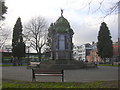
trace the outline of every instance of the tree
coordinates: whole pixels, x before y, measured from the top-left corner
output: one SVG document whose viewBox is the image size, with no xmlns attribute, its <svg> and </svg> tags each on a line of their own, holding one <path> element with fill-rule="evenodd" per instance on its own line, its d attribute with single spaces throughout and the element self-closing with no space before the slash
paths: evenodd
<svg viewBox="0 0 120 90">
<path fill-rule="evenodd" d="M 3 26 L 1 31 L 0 29 L 0 50 L 8 40 L 9 37 L 11 32 L 10 33 L 10 29 L 5 27 L 4 29 Z"/>
<path fill-rule="evenodd" d="M 4 1 L 0 1 L 0 48 L 2 48 L 7 39 L 9 34 L 7 34 L 9 33 L 4 30 L 7 30 L 3 28 L 4 23 L 3 23 L 2 19 L 3 20 L 6 18 L 2 15 L 6 14 L 8 7 L 5 6 L 5 2 Z M 5 32 L 6 32 L 6 33 L 5 34 Z"/>
<path fill-rule="evenodd" d="M 97 12 L 98 11 L 99 11 L 104 14 L 103 19 L 108 16 L 114 13 L 115 14 L 116 14 L 120 13 L 120 1 L 117 1 L 117 0 L 113 2 L 107 0 L 100 0 L 96 2 L 95 0 L 90 0 L 88 3 L 89 11 L 90 13 L 90 9 L 92 10 L 91 7 L 96 4 L 94 4 L 95 2 L 98 7 L 93 11 L 91 11 L 93 13 Z M 105 7 L 107 1 L 108 1 L 108 3 L 109 7 Z"/>
<path fill-rule="evenodd" d="M 14 58 L 17 57 L 17 60 L 14 62 L 18 62 L 18 64 L 21 64 L 21 60 L 20 59 L 25 56 L 25 42 L 24 44 L 23 39 L 22 30 L 23 32 L 22 27 L 21 19 L 20 16 L 17 20 L 15 26 L 14 24 L 13 32 L 12 45 L 13 49 L 12 47 L 12 54 Z"/>
<path fill-rule="evenodd" d="M 105 22 L 101 23 L 101 24 L 98 36 L 98 44 L 97 42 L 98 55 L 104 60 L 105 60 L 106 63 L 106 58 L 112 58 L 113 54 L 113 49 L 111 37 L 112 38 L 110 35 L 110 32 Z"/>
<path fill-rule="evenodd" d="M 53 23 L 51 23 L 50 27 L 48 29 L 47 39 L 46 46 L 44 52 L 45 53 L 46 53 L 49 58 L 51 55 L 51 48 L 52 50 L 51 46 L 52 48 L 51 44 L 52 45 L 51 41 L 51 37 L 52 33 L 51 30 L 55 29 L 53 27 Z"/>
<path fill-rule="evenodd" d="M 120 13 L 120 0 L 66 0 L 66 5 L 65 3 L 66 6 L 72 4 L 74 2 L 75 3 L 79 3 L 78 6 L 79 4 L 79 8 L 77 8 L 81 10 L 80 11 L 87 8 L 88 10 L 88 12 L 89 14 L 100 13 L 98 17 L 100 17 L 101 20 L 102 18 L 102 23 L 104 19 L 108 16 L 113 14 L 117 14 Z"/>
<path fill-rule="evenodd" d="M 0 20 L 6 19 L 5 18 L 3 15 L 7 12 L 8 7 L 5 6 L 5 2 L 4 1 L 0 1 L 0 7 L 2 10 L 0 13 L 0 15 L 1 19 Z"/>
<path fill-rule="evenodd" d="M 120 7 L 120 1 L 116 0 L 114 1 L 108 0 L 110 1 L 106 0 L 98 0 L 100 1 L 92 0 L 88 0 L 90 1 L 86 1 L 86 5 L 87 3 L 86 7 L 87 5 L 89 9 L 88 10 L 89 12 L 94 13 L 98 11 L 99 11 L 105 15 L 104 18 L 107 16 L 112 14 L 113 13 L 118 14 Z M 106 7 L 107 5 L 106 4 L 110 5 L 108 6 L 110 7 Z M 93 7 L 96 6 L 96 8 Z M 94 9 L 93 10 L 93 8 L 94 8 Z"/>
<path fill-rule="evenodd" d="M 49 47 L 47 43 L 46 46 L 45 46 L 43 54 L 46 56 L 44 57 L 50 58 L 51 54 L 51 50 L 50 45 Z"/>
<path fill-rule="evenodd" d="M 45 45 L 47 40 L 46 37 L 47 39 L 47 25 L 45 19 L 42 17 L 35 17 L 31 19 L 25 27 L 25 28 L 27 31 L 25 37 L 26 35 L 27 40 L 29 40 L 31 44 L 31 46 L 35 51 L 36 49 L 37 54 L 38 52 L 39 61 L 41 61 L 41 53 L 42 49 Z"/>
</svg>

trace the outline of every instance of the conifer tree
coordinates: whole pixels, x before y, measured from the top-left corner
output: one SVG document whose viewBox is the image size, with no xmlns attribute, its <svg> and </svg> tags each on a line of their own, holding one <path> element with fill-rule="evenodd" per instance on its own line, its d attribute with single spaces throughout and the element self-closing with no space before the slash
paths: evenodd
<svg viewBox="0 0 120 90">
<path fill-rule="evenodd" d="M 0 1 L 0 6 L 1 4 L 0 8 L 2 9 L 0 12 L 0 16 L 2 19 L 0 20 L 4 20 L 6 18 L 2 15 L 6 14 L 8 8 L 9 7 L 5 6 L 5 2 L 4 1 Z"/>
<path fill-rule="evenodd" d="M 22 32 L 23 31 L 22 28 L 21 18 L 19 17 L 17 20 L 15 26 L 14 24 L 13 32 L 12 45 L 12 53 L 13 57 L 17 57 L 17 61 L 19 65 L 21 61 L 20 60 L 20 59 L 25 56 L 25 45 L 23 41 Z"/>
<path fill-rule="evenodd" d="M 111 37 L 112 38 L 110 35 L 110 32 L 105 22 L 101 23 L 101 24 L 98 36 L 98 43 L 97 44 L 98 54 L 106 63 L 106 58 L 112 58 L 113 54 L 113 49 Z"/>
</svg>

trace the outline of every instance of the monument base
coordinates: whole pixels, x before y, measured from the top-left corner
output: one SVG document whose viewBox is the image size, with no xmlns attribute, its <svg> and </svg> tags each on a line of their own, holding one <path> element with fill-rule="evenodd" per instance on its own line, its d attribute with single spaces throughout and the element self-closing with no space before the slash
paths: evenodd
<svg viewBox="0 0 120 90">
<path fill-rule="evenodd" d="M 83 61 L 71 60 L 49 60 L 45 61 L 42 61 L 40 65 L 40 69 L 43 70 L 50 70 L 48 69 L 52 70 L 51 69 L 59 70 L 72 69 L 78 69 L 85 68 L 85 63 Z"/>
</svg>

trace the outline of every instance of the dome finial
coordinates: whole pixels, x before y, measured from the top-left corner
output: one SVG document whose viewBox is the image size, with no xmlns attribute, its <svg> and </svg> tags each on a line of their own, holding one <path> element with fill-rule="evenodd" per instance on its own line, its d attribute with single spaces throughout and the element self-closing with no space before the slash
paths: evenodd
<svg viewBox="0 0 120 90">
<path fill-rule="evenodd" d="M 63 9 L 61 9 L 61 16 L 63 16 Z"/>
</svg>

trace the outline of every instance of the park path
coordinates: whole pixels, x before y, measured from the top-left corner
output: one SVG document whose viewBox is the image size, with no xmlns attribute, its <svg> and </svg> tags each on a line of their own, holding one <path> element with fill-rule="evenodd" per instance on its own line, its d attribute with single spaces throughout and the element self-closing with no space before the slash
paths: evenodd
<svg viewBox="0 0 120 90">
<path fill-rule="evenodd" d="M 19 80 L 26 81 L 31 81 L 32 75 L 32 73 L 31 69 L 26 69 L 26 66 L 10 66 L 6 67 L 2 67 L 2 78 L 5 79 Z"/>
<path fill-rule="evenodd" d="M 98 66 L 98 68 L 90 69 L 83 69 L 79 70 L 81 69 L 77 70 L 68 70 L 65 72 L 66 74 L 65 78 L 67 82 L 83 82 L 94 81 L 98 80 L 105 81 L 118 80 L 118 67 L 114 67 L 102 66 Z M 67 77 L 68 76 L 70 77 Z"/>
<path fill-rule="evenodd" d="M 85 69 L 71 70 L 65 70 L 64 73 L 64 78 L 65 82 L 86 82 L 100 80 L 105 81 L 118 80 L 118 67 L 101 66 L 100 66 L 98 66 L 98 68 L 89 69 Z M 2 70 L 2 78 L 5 79 L 19 80 L 26 81 L 32 81 L 32 73 L 31 69 L 26 69 L 26 66 L 11 66 L 7 67 L 3 67 Z M 42 76 L 44 77 L 39 77 L 40 81 L 43 82 L 51 81 L 56 82 L 58 82 L 62 79 L 57 77 L 52 77 Z"/>
</svg>

